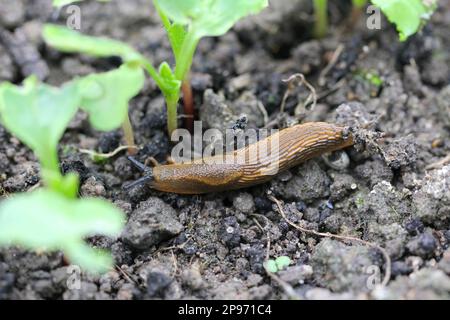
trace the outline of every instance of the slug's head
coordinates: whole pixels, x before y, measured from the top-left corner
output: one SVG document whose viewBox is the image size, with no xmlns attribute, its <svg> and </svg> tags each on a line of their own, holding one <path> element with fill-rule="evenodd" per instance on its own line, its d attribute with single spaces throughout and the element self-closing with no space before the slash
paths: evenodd
<svg viewBox="0 0 450 320">
<path fill-rule="evenodd" d="M 153 169 L 136 160 L 136 159 L 130 156 L 127 156 L 128 160 L 137 168 L 142 172 L 144 173 L 144 176 L 133 182 L 124 185 L 122 189 L 129 190 L 137 186 L 153 181 L 154 177 L 153 176 Z"/>
</svg>

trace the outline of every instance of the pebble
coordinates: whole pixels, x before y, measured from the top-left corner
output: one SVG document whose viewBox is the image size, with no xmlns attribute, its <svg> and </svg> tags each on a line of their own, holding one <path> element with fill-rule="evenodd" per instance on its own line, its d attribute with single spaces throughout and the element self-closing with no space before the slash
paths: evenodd
<svg viewBox="0 0 450 320">
<path fill-rule="evenodd" d="M 171 238 L 180 233 L 183 229 L 183 227 L 177 219 L 177 215 L 174 209 L 160 199 L 155 197 L 150 197 L 149 199 L 139 204 L 136 210 L 133 211 L 127 224 L 122 234 L 122 237 L 125 242 L 136 249 L 146 249 L 163 241 Z"/>
</svg>

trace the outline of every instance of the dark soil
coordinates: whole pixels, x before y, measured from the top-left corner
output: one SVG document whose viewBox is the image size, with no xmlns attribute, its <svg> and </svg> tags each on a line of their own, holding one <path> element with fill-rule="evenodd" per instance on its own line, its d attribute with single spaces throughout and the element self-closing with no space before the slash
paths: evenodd
<svg viewBox="0 0 450 320">
<path fill-rule="evenodd" d="M 450 299 L 450 164 L 427 168 L 450 153 L 450 7 L 448 1 L 442 1 L 439 10 L 422 32 L 400 44 L 394 29 L 384 20 L 382 30 L 367 30 L 364 17 L 349 31 L 344 28 L 350 11 L 350 1 L 330 2 L 331 28 L 329 36 L 320 40 L 312 39 L 312 8 L 309 0 L 277 0 L 263 13 L 241 22 L 223 37 L 201 40 L 193 65 L 192 82 L 198 114 L 205 128 L 229 128 L 246 114 L 249 128 L 265 126 L 263 108 L 268 112 L 268 122 L 280 127 L 297 122 L 322 121 L 361 126 L 384 135 L 373 148 L 363 151 L 350 148 L 343 154 L 315 159 L 276 177 L 267 184 L 244 190 L 199 196 L 182 196 L 157 192 L 146 187 L 123 191 L 122 185 L 137 178 L 139 174 L 122 154 L 100 165 L 79 152 L 80 148 L 109 152 L 121 144 L 122 132 L 100 133 L 91 129 L 85 114 L 79 113 L 71 124 L 61 143 L 60 155 L 63 172 L 76 171 L 82 177 L 81 196 L 101 196 L 116 204 L 130 217 L 126 227 L 119 239 L 89 238 L 91 245 L 112 250 L 117 268 L 101 276 L 82 273 L 81 290 L 69 290 L 66 284 L 71 273 L 61 253 L 28 252 L 18 248 L 0 248 L 0 299 L 285 299 L 291 297 L 279 281 L 292 287 L 297 297 L 309 299 L 347 298 L 378 299 Z M 65 22 L 64 9 L 58 17 L 52 10 L 50 0 L 0 0 L 0 81 L 20 82 L 32 72 L 49 83 L 58 85 L 74 77 L 117 67 L 121 63 L 116 59 L 95 59 L 79 55 L 65 55 L 45 46 L 40 36 L 41 24 L 46 21 Z M 169 44 L 149 0 L 116 1 L 106 4 L 90 1 L 82 4 L 82 31 L 89 34 L 107 36 L 128 42 L 158 64 L 171 56 Z M 143 147 L 136 158 L 142 161 L 151 156 L 163 163 L 171 152 L 165 129 L 165 107 L 161 94 L 150 79 L 144 89 L 131 103 L 130 113 L 138 144 Z M 0 126 L 0 201 L 12 193 L 29 190 L 39 184 L 39 166 L 33 154 Z M 302 233 L 286 223 L 267 196 L 268 191 L 284 203 L 284 211 L 290 220 L 308 229 L 357 237 L 385 248 L 392 260 L 392 275 L 386 288 L 370 286 L 385 273 L 385 261 L 380 251 L 362 244 L 345 242 Z M 305 88 L 295 89 L 286 103 L 285 114 L 278 110 L 287 85 L 281 80 L 300 72 L 316 87 L 320 99 L 313 111 L 301 107 L 309 93 Z M 267 254 L 272 258 L 285 255 L 292 259 L 292 265 L 277 274 L 278 280 L 268 276 L 263 267 Z M 327 73 L 323 72 L 340 45 L 343 51 Z M 380 76 L 382 84 L 371 81 L 368 74 Z"/>
</svg>

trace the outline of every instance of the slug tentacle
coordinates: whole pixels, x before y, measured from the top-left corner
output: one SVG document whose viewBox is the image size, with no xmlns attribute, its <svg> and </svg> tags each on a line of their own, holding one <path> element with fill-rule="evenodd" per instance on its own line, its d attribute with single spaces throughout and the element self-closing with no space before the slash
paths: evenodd
<svg viewBox="0 0 450 320">
<path fill-rule="evenodd" d="M 153 181 L 153 169 L 136 160 L 134 157 L 128 156 L 127 159 L 137 168 L 145 174 L 144 176 L 133 182 L 124 185 L 122 189 L 128 190 L 133 188 L 139 185 L 145 184 L 150 182 Z"/>
</svg>

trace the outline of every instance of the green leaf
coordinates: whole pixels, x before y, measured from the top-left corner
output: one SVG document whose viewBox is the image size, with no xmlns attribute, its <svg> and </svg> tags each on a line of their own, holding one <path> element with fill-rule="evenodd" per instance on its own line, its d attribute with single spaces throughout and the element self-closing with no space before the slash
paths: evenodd
<svg viewBox="0 0 450 320">
<path fill-rule="evenodd" d="M 428 20 L 436 8 L 436 1 L 431 1 L 433 3 L 427 4 L 430 1 L 420 0 L 371 0 L 373 4 L 379 7 L 386 16 L 390 22 L 396 24 L 399 35 L 401 41 L 405 41 L 410 36 L 416 33 L 426 20 Z"/>
<path fill-rule="evenodd" d="M 142 61 L 146 59 L 141 54 L 131 47 L 124 43 L 119 41 L 110 39 L 85 35 L 66 27 L 52 24 L 45 24 L 43 30 L 43 37 L 46 43 L 62 52 L 71 53 L 81 53 L 97 57 L 101 57 L 120 56 L 125 62 L 132 61 Z"/>
<path fill-rule="evenodd" d="M 172 71 L 168 63 L 164 62 L 160 65 L 159 70 L 159 75 L 160 75 L 163 82 L 163 85 L 161 89 L 165 95 L 169 95 L 169 96 L 177 93 L 180 89 L 181 85 L 181 81 L 178 80 Z"/>
<path fill-rule="evenodd" d="M 112 237 L 118 236 L 124 224 L 124 215 L 113 205 L 101 199 L 70 199 L 56 192 L 45 190 L 41 190 L 14 196 L 0 203 L 0 245 L 18 245 L 30 249 L 39 250 L 43 249 L 49 251 L 62 250 L 73 264 L 77 264 L 90 271 L 97 272 L 107 271 L 111 266 L 112 259 L 102 251 L 95 250 L 87 246 L 83 239 L 89 236 L 98 235 L 104 235 Z"/>
<path fill-rule="evenodd" d="M 276 273 L 278 270 L 275 260 L 271 259 L 264 262 L 264 266 L 267 272 L 274 273 Z"/>
<path fill-rule="evenodd" d="M 174 54 L 176 59 L 178 59 L 183 42 L 187 34 L 187 31 L 184 25 L 176 23 L 171 23 L 169 19 L 159 7 L 157 2 L 155 0 L 154 4 L 157 11 L 162 21 L 168 35 L 169 40 Z"/>
<path fill-rule="evenodd" d="M 291 259 L 289 257 L 285 256 L 280 256 L 275 259 L 275 261 L 277 268 L 278 271 L 282 270 L 290 265 L 291 261 Z"/>
<path fill-rule="evenodd" d="M 58 172 L 57 146 L 67 126 L 77 110 L 79 102 L 77 87 L 74 83 L 69 83 L 59 88 L 52 87 L 38 82 L 37 77 L 31 76 L 24 81 L 23 87 L 19 87 L 10 83 L 5 82 L 0 85 L 0 121 L 8 130 L 34 151 L 39 158 L 44 167 Z"/>
<path fill-rule="evenodd" d="M 275 273 L 284 269 L 291 264 L 291 260 L 289 257 L 285 256 L 281 256 L 274 259 L 276 260 L 270 259 L 264 262 L 264 267 L 266 271 L 271 273 Z"/>
<path fill-rule="evenodd" d="M 168 36 L 171 44 L 172 49 L 176 58 L 177 57 L 183 52 L 180 52 L 183 42 L 186 37 L 187 32 L 184 25 L 174 23 L 170 25 L 167 29 Z"/>
<path fill-rule="evenodd" d="M 138 65 L 129 63 L 123 65 L 118 69 L 103 73 L 89 75 L 78 80 L 78 86 L 81 97 L 81 108 L 85 110 L 89 113 L 89 118 L 92 125 L 95 129 L 103 131 L 110 131 L 120 127 L 126 118 L 128 113 L 128 106 L 129 100 L 139 93 L 144 84 L 145 78 L 142 68 Z"/>
<path fill-rule="evenodd" d="M 268 0 L 236 0 L 232 1 L 228 0 L 154 0 L 156 4 L 174 23 L 189 26 L 189 32 L 194 32 L 197 38 L 208 36 L 219 36 L 225 33 L 240 19 L 248 15 L 258 13 L 268 5 Z"/>
</svg>

